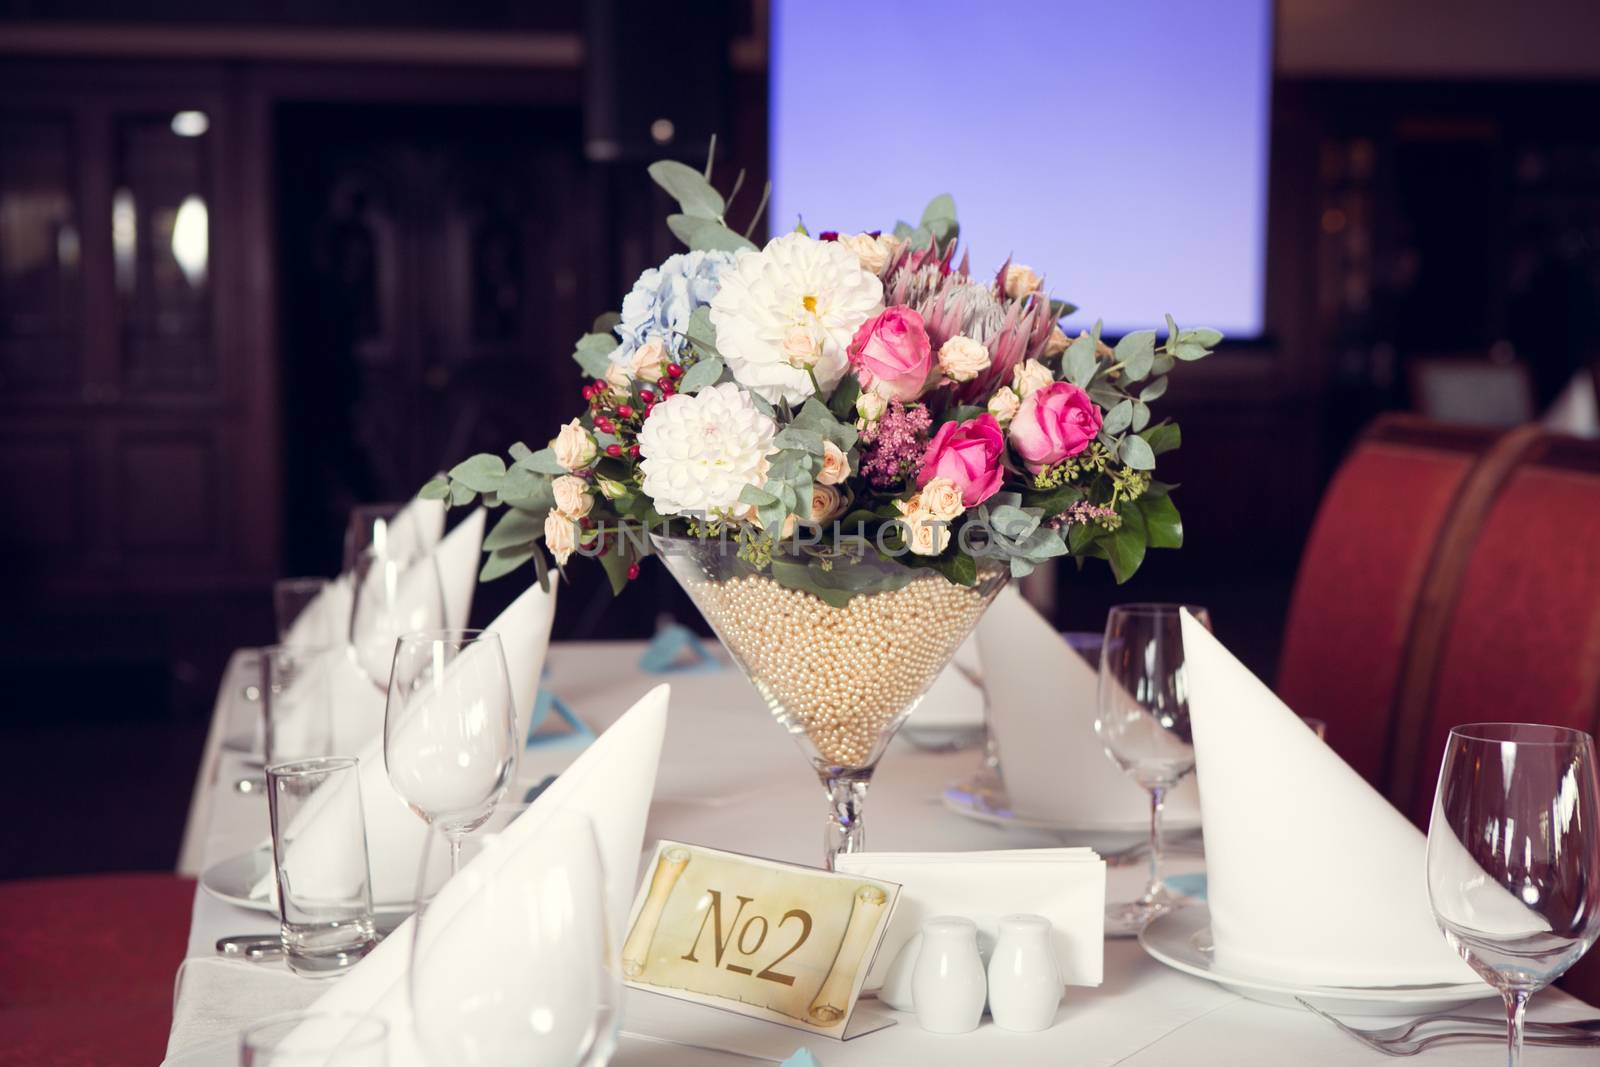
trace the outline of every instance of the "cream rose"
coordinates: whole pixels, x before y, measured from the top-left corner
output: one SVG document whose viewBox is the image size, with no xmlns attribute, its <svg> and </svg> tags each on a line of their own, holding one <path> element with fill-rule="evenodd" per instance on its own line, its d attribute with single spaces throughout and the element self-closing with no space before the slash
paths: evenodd
<svg viewBox="0 0 1600 1067">
<path fill-rule="evenodd" d="M 933 520 L 950 521 L 960 516 L 965 510 L 962 493 L 953 480 L 946 478 L 933 478 L 926 483 L 921 490 L 918 498 L 920 510 Z"/>
<path fill-rule="evenodd" d="M 648 383 L 654 383 L 660 380 L 663 364 L 670 362 L 665 346 L 659 338 L 652 338 L 635 350 L 630 363 L 632 373 L 638 380 Z"/>
<path fill-rule="evenodd" d="M 596 457 L 598 450 L 595 440 L 576 418 L 561 427 L 558 435 L 551 443 L 557 462 L 567 471 L 576 471 L 586 468 Z"/>
<path fill-rule="evenodd" d="M 987 411 L 1003 426 L 1010 423 L 1015 417 L 1020 407 L 1020 398 L 1010 387 L 1002 386 L 993 395 L 988 402 Z"/>
<path fill-rule="evenodd" d="M 830 485 L 814 482 L 811 497 L 811 523 L 821 524 L 833 518 L 841 508 L 842 498 L 839 492 Z"/>
<path fill-rule="evenodd" d="M 847 453 L 829 440 L 823 442 L 823 451 L 821 469 L 815 478 L 817 482 L 827 486 L 837 485 L 845 481 L 849 474 L 849 462 Z"/>
<path fill-rule="evenodd" d="M 892 254 L 891 248 L 885 245 L 880 237 L 875 237 L 867 232 L 853 235 L 840 235 L 838 242 L 857 256 L 862 269 L 881 276 Z"/>
<path fill-rule="evenodd" d="M 991 365 L 991 358 L 987 348 L 979 342 L 963 335 L 955 335 L 948 340 L 939 348 L 938 361 L 941 372 L 952 382 L 970 382 Z"/>
<path fill-rule="evenodd" d="M 861 393 L 856 402 L 856 411 L 861 420 L 867 424 L 875 423 L 881 418 L 887 408 L 887 400 L 874 392 L 869 391 Z"/>
<path fill-rule="evenodd" d="M 1044 351 L 1045 356 L 1056 356 L 1065 351 L 1069 346 L 1069 340 L 1058 325 L 1053 327 L 1045 342 Z"/>
<path fill-rule="evenodd" d="M 1051 370 L 1037 359 L 1028 359 L 1014 367 L 1011 387 L 1020 399 L 1024 399 L 1039 389 L 1052 384 L 1055 379 Z"/>
<path fill-rule="evenodd" d="M 900 518 L 908 548 L 914 554 L 928 556 L 940 555 L 948 545 L 950 538 L 950 530 L 948 521 L 935 518 L 920 506 L 920 497 L 908 503 L 896 500 L 896 506 L 902 513 Z"/>
<path fill-rule="evenodd" d="M 597 479 L 597 486 L 601 495 L 608 500 L 616 500 L 626 492 L 626 487 L 620 482 L 602 477 Z"/>
<path fill-rule="evenodd" d="M 1005 295 L 1013 299 L 1019 299 L 1039 289 L 1043 279 L 1029 267 L 1021 264 L 1009 264 L 1006 269 L 1004 277 L 1004 287 Z"/>
<path fill-rule="evenodd" d="M 564 565 L 577 546 L 578 525 L 572 518 L 558 511 L 550 511 L 544 520 L 544 537 L 547 546 L 559 565 Z"/>
<path fill-rule="evenodd" d="M 612 363 L 608 367 L 605 375 L 605 379 L 613 396 L 620 401 L 625 401 L 630 398 L 633 379 L 633 373 L 628 367 L 618 363 Z"/>
<path fill-rule="evenodd" d="M 790 327 L 785 333 L 782 349 L 791 366 L 804 369 L 815 366 L 821 355 L 821 349 L 809 330 L 802 326 L 796 325 Z"/>
<path fill-rule="evenodd" d="M 581 519 L 589 513 L 593 505 L 593 499 L 588 490 L 588 485 L 583 479 L 570 475 L 564 475 L 553 480 L 552 487 L 556 508 L 573 519 Z"/>
</svg>

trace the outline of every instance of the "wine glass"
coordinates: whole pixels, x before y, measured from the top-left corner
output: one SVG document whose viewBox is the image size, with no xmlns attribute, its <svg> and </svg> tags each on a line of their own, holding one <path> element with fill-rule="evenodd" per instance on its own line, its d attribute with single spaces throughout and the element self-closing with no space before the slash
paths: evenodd
<svg viewBox="0 0 1600 1067">
<path fill-rule="evenodd" d="M 440 852 L 455 845 L 435 826 L 424 849 L 408 983 L 415 1034 L 432 1062 L 475 1067 L 576 1067 L 606 1063 L 615 1050 L 621 1018 L 621 973 L 610 942 L 604 872 L 592 824 L 581 812 L 565 810 L 528 812 L 539 824 L 533 835 L 487 834 L 471 863 L 441 885 L 438 874 Z"/>
<path fill-rule="evenodd" d="M 1163 854 L 1162 817 L 1165 796 L 1195 765 L 1189 717 L 1180 612 L 1186 609 L 1209 630 L 1210 615 L 1204 607 L 1174 604 L 1136 603 L 1111 608 L 1101 649 L 1096 732 L 1111 760 L 1151 795 L 1149 882 L 1143 894 L 1134 901 L 1107 908 L 1108 934 L 1135 934 L 1150 920 L 1171 909 L 1176 901 L 1160 877 Z"/>
<path fill-rule="evenodd" d="M 458 869 L 461 839 L 488 819 L 514 776 L 519 745 L 516 735 L 516 717 L 503 647 L 498 633 L 478 630 L 436 631 L 403 634 L 395 643 L 384 725 L 384 755 L 387 774 L 396 791 L 419 816 L 442 831 L 451 843 L 451 871 Z"/>
<path fill-rule="evenodd" d="M 1495 723 L 1458 726 L 1450 731 L 1437 788 L 1427 839 L 1427 878 L 1430 903 L 1447 943 L 1503 998 L 1506 1006 L 1508 1063 L 1515 1067 L 1520 1055 L 1524 1012 L 1530 996 L 1563 975 L 1600 936 L 1600 827 L 1600 795 L 1593 738 L 1581 731 L 1553 726 Z"/>
<path fill-rule="evenodd" d="M 351 597 L 348 638 L 352 659 L 359 671 L 381 690 L 387 689 L 395 641 L 404 633 L 441 629 L 446 623 L 443 586 L 435 558 L 429 551 L 416 554 L 402 550 L 401 540 L 413 543 L 415 539 L 391 539 L 381 519 L 361 528 L 372 534 L 370 542 L 355 552 L 347 567 L 351 583 Z M 354 534 L 347 538 L 347 550 L 358 540 Z"/>
</svg>

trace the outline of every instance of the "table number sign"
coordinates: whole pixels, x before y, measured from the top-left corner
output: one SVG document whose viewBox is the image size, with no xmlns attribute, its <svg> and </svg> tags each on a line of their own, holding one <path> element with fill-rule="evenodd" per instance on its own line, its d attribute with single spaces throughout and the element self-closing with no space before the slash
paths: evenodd
<svg viewBox="0 0 1600 1067">
<path fill-rule="evenodd" d="M 622 955 L 623 974 L 628 985 L 841 1039 L 871 1030 L 850 1027 L 852 1012 L 891 915 L 900 887 L 894 883 L 786 864 L 669 841 L 661 841 L 634 903 Z"/>
</svg>

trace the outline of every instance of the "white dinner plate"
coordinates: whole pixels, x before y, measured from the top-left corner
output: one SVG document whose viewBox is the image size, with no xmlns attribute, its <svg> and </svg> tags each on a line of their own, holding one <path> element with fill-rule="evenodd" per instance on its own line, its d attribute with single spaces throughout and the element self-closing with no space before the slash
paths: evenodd
<svg viewBox="0 0 1600 1067">
<path fill-rule="evenodd" d="M 1069 834 L 1128 835 L 1147 837 L 1149 833 L 1148 819 L 1129 821 L 1099 821 L 1078 817 L 1061 819 L 1012 811 L 1006 808 L 991 807 L 958 786 L 950 786 L 942 795 L 944 806 L 951 811 L 973 820 L 997 826 L 1046 831 Z M 1180 834 L 1195 831 L 1202 827 L 1199 814 L 1181 815 L 1168 812 L 1163 818 L 1163 828 L 1167 833 Z"/>
<path fill-rule="evenodd" d="M 1149 923 L 1138 937 L 1141 947 L 1156 960 L 1182 972 L 1215 983 L 1246 998 L 1302 1011 L 1295 998 L 1300 998 L 1328 1013 L 1381 1016 L 1411 1016 L 1446 1010 L 1499 995 L 1485 983 L 1441 984 L 1363 987 L 1302 985 L 1277 979 L 1256 977 L 1220 969 L 1212 957 L 1209 906 L 1202 901 L 1159 917 Z"/>
<path fill-rule="evenodd" d="M 271 847 L 261 847 L 216 863 L 205 869 L 200 876 L 200 885 L 206 892 L 220 900 L 239 907 L 274 914 L 278 913 L 276 903 L 270 898 L 252 898 L 250 890 L 261 878 L 270 876 L 272 869 Z M 414 908 L 411 901 L 392 902 L 374 901 L 374 913 L 408 913 Z"/>
</svg>

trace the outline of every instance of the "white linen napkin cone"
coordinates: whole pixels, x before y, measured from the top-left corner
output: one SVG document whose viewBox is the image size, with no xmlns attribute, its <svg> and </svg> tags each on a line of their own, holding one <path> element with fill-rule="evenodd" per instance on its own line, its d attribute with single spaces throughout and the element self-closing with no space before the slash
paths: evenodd
<svg viewBox="0 0 1600 1067">
<path fill-rule="evenodd" d="M 977 633 L 991 725 L 999 751 L 1001 774 L 1013 814 L 1089 831 L 1138 831 L 1149 827 L 1150 795 L 1109 759 L 1094 727 L 1098 705 L 1098 673 L 1013 586 L 1004 588 L 978 624 Z M 1192 773 L 1167 795 L 1163 821 L 1169 829 L 1193 828 L 1201 822 L 1199 794 Z"/>
<path fill-rule="evenodd" d="M 468 625 L 476 586 L 486 519 L 486 509 L 478 507 L 445 536 L 433 553 L 442 589 L 445 611 L 446 629 L 465 629 Z"/>
<path fill-rule="evenodd" d="M 391 785 L 385 764 L 382 730 L 383 696 L 378 694 L 378 732 L 356 751 L 365 813 L 373 898 L 379 906 L 403 904 L 414 896 L 417 866 L 426 837 L 426 826 Z M 547 594 L 535 582 L 486 628 L 501 635 L 517 717 L 517 738 L 526 738 L 557 602 L 555 581 Z M 313 803 L 300 811 L 295 848 L 312 850 L 340 848 L 340 836 L 335 832 L 319 833 L 315 820 L 317 806 Z M 251 897 L 268 900 L 274 889 L 270 872 L 253 887 Z M 375 687 L 363 680 L 368 689 L 376 693 Z"/>
<path fill-rule="evenodd" d="M 1207 893 L 1217 970 L 1242 977 L 1303 985 L 1373 987 L 1479 982 L 1474 972 L 1449 949 L 1434 920 L 1427 893 L 1424 836 L 1315 734 L 1186 610 L 1181 617 L 1191 720 L 1199 776 L 1205 789 Z"/>
<path fill-rule="evenodd" d="M 613 948 L 619 946 L 631 899 L 667 721 L 669 686 L 660 684 L 613 724 L 500 836 L 499 847 L 484 850 L 465 867 L 487 880 L 527 877 L 525 859 L 551 846 L 551 812 L 578 811 L 591 820 L 601 855 Z M 425 1067 L 427 1060 L 411 1028 L 408 981 L 414 920 L 410 918 L 318 999 L 312 1010 L 376 1016 L 390 1023 L 390 1067 Z M 492 926 L 464 921 L 459 925 L 460 943 L 452 945 L 451 959 L 436 965 L 463 968 L 477 983 L 492 982 L 499 971 L 511 976 L 523 974 L 519 962 L 509 959 Z M 429 923 L 453 923 L 473 907 L 473 894 L 447 891 L 434 898 Z M 583 975 L 591 983 L 601 963 L 597 955 L 579 959 L 553 959 L 538 961 L 553 973 Z"/>
</svg>

